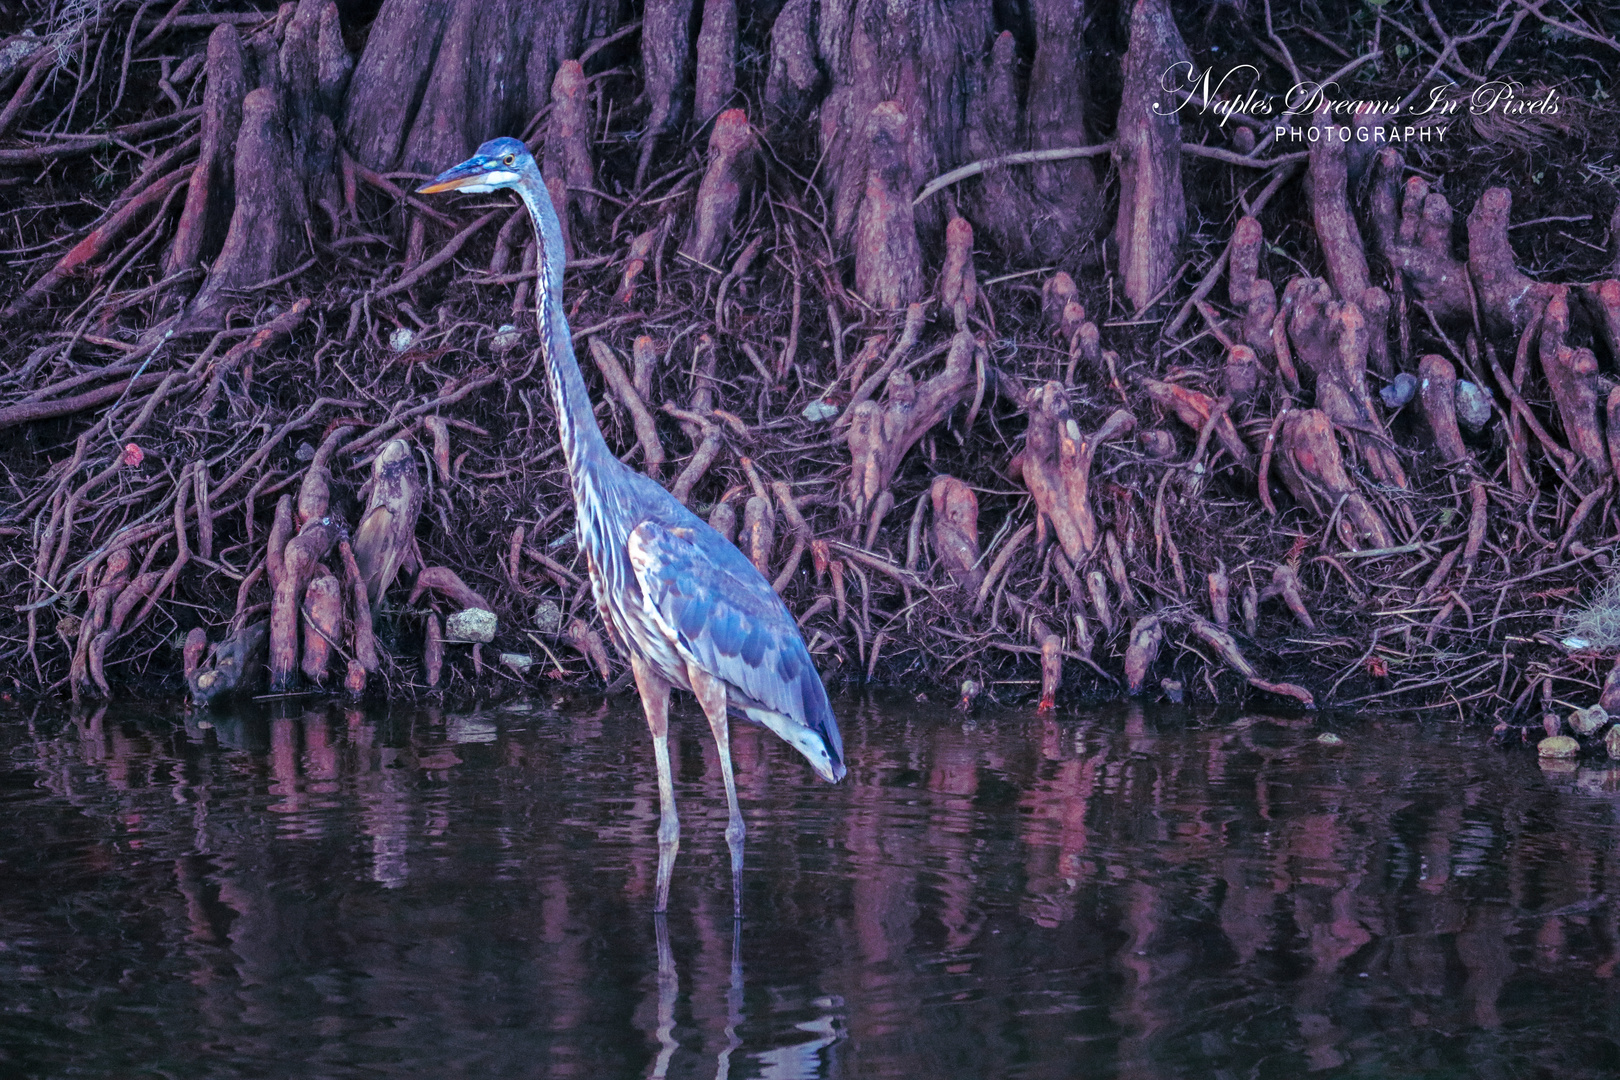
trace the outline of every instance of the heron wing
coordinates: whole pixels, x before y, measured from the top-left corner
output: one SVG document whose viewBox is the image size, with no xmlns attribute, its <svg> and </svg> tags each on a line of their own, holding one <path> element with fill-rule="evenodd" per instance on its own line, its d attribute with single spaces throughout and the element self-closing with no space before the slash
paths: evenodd
<svg viewBox="0 0 1620 1080">
<path fill-rule="evenodd" d="M 842 742 L 827 696 L 794 620 L 768 582 L 736 548 L 708 526 L 696 521 L 687 527 L 671 527 L 645 520 L 628 537 L 629 560 L 642 591 L 645 609 L 687 662 L 724 681 L 746 714 L 749 706 L 766 709 L 814 732 L 826 743 L 834 762 L 842 763 Z"/>
</svg>

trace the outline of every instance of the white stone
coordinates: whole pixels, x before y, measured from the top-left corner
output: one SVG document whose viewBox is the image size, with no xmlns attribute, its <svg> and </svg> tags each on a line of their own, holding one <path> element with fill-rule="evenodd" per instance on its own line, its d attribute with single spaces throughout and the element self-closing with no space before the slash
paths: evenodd
<svg viewBox="0 0 1620 1080">
<path fill-rule="evenodd" d="M 522 334 L 514 324 L 502 324 L 491 339 L 491 346 L 497 353 L 505 354 L 514 350 L 522 343 Z"/>
<path fill-rule="evenodd" d="M 446 640 L 452 642 L 466 642 L 487 643 L 493 641 L 498 627 L 498 617 L 492 612 L 476 608 L 468 608 L 453 614 L 447 618 L 445 632 Z"/>
</svg>

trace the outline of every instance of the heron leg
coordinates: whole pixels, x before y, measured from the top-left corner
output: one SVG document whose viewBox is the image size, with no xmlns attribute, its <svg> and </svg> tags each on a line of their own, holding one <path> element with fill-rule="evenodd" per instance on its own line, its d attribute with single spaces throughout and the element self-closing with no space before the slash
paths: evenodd
<svg viewBox="0 0 1620 1080">
<path fill-rule="evenodd" d="M 729 728 L 726 687 L 720 680 L 689 665 L 688 672 L 695 694 L 708 719 L 716 741 L 721 770 L 728 802 L 729 820 L 725 835 L 731 856 L 735 918 L 741 918 L 741 885 L 746 829 L 739 805 L 729 744 Z"/>
<path fill-rule="evenodd" d="M 631 665 L 653 740 L 660 799 L 660 824 L 658 832 L 659 858 L 657 877 L 655 913 L 666 912 L 673 866 L 679 846 L 680 826 L 675 804 L 668 746 L 668 716 L 671 685 L 642 658 L 632 653 Z"/>
</svg>

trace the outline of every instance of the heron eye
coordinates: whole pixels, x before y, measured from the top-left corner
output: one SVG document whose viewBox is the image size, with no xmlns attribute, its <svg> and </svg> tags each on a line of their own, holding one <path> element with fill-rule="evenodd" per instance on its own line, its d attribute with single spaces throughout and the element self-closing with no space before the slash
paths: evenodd
<svg viewBox="0 0 1620 1080">
<path fill-rule="evenodd" d="M 502 159 L 503 164 L 510 167 L 515 165 L 515 155 L 508 153 Z"/>
</svg>

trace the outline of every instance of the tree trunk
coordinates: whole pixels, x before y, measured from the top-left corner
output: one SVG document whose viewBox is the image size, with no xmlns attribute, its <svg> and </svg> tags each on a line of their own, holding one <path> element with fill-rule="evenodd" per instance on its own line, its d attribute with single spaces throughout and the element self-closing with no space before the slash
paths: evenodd
<svg viewBox="0 0 1620 1080">
<path fill-rule="evenodd" d="M 1189 59 L 1166 0 L 1136 0 L 1131 17 L 1130 46 L 1123 64 L 1123 95 L 1114 153 L 1120 169 L 1120 205 L 1114 233 L 1124 293 L 1135 309 L 1142 310 L 1162 292 L 1175 268 L 1186 223 L 1186 208 L 1180 172 L 1181 132 L 1175 104 L 1162 90 L 1161 79 L 1172 65 Z"/>
<path fill-rule="evenodd" d="M 867 189 L 868 119 L 879 104 L 891 100 L 910 121 L 911 137 L 904 165 L 912 193 L 941 171 L 966 160 L 964 132 L 969 103 L 983 92 L 983 61 L 995 38 L 991 0 L 824 0 L 818 31 L 820 56 L 830 75 L 830 87 L 820 109 L 821 148 L 826 157 L 836 236 L 849 238 Z M 937 199 L 917 207 L 919 230 L 931 240 L 942 232 L 947 217 Z"/>
</svg>

